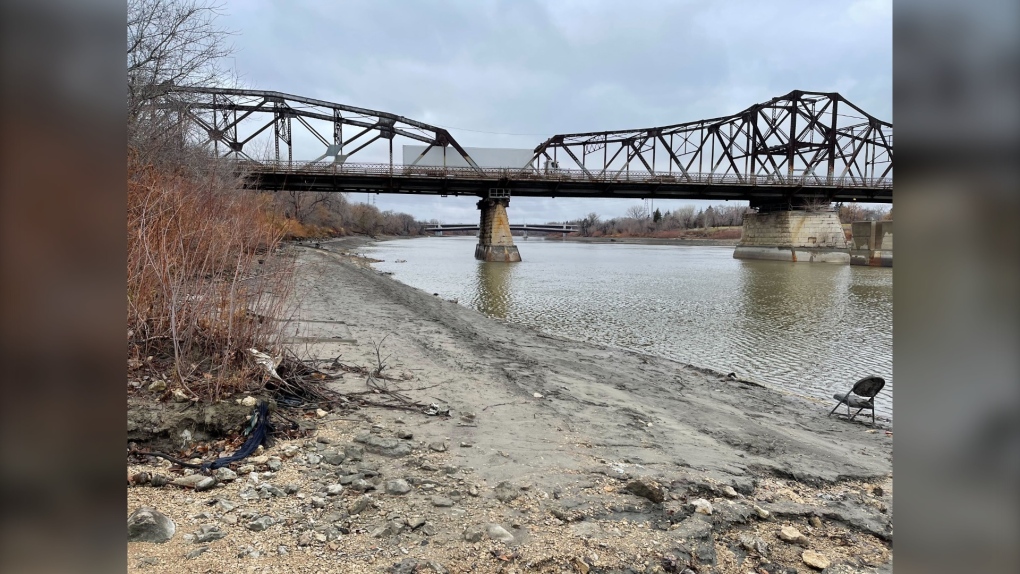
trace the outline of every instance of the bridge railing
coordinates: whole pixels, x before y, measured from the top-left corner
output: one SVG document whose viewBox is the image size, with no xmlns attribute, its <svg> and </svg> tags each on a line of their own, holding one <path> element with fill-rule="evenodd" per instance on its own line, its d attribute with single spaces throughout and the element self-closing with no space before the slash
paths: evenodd
<svg viewBox="0 0 1020 574">
<path fill-rule="evenodd" d="M 850 175 L 838 176 L 818 175 L 810 173 L 794 174 L 758 174 L 675 173 L 635 171 L 598 172 L 575 169 L 562 169 L 539 171 L 533 169 L 441 167 L 435 166 L 410 166 L 367 163 L 281 162 L 272 161 L 256 162 L 246 160 L 238 162 L 243 169 L 252 173 L 336 175 L 354 175 L 388 177 L 428 177 L 432 178 L 504 180 L 531 180 L 569 182 L 614 183 L 640 183 L 769 186 L 789 186 L 853 188 L 892 188 L 892 177 L 880 178 L 867 178 Z"/>
</svg>

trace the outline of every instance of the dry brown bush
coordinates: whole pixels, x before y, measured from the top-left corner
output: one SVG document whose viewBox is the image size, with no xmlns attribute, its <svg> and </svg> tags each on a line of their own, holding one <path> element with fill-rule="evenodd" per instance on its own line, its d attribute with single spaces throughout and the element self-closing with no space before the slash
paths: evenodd
<svg viewBox="0 0 1020 574">
<path fill-rule="evenodd" d="M 210 165 L 186 169 L 157 168 L 133 155 L 128 158 L 127 233 L 127 318 L 129 358 L 154 357 L 155 362 L 166 366 L 190 395 L 213 399 L 257 385 L 263 380 L 246 350 L 253 347 L 267 352 L 279 348 L 282 323 L 271 318 L 284 316 L 283 306 L 290 284 L 290 274 L 285 265 L 270 266 L 267 258 L 279 244 L 283 232 L 270 213 L 264 197 L 241 189 L 236 179 L 219 174 L 213 159 L 206 160 Z"/>
</svg>

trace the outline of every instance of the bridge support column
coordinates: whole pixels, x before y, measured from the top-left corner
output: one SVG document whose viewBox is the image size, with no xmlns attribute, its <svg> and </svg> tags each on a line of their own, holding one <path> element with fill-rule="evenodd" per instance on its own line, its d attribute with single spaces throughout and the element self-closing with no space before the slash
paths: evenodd
<svg viewBox="0 0 1020 574">
<path fill-rule="evenodd" d="M 475 252 L 475 259 L 493 262 L 520 262 L 521 258 L 517 247 L 513 242 L 506 210 L 510 199 L 502 198 L 480 199 L 477 205 L 480 213 L 480 225 L 479 240 Z"/>
<path fill-rule="evenodd" d="M 891 267 L 893 263 L 893 221 L 862 221 L 852 223 L 852 243 L 850 251 L 850 265 L 878 266 Z"/>
<path fill-rule="evenodd" d="M 784 210 L 759 213 L 749 213 L 744 216 L 741 239 L 732 256 L 739 259 L 757 259 L 802 262 L 818 262 L 848 264 L 850 259 L 846 238 L 837 213 L 833 211 Z"/>
</svg>

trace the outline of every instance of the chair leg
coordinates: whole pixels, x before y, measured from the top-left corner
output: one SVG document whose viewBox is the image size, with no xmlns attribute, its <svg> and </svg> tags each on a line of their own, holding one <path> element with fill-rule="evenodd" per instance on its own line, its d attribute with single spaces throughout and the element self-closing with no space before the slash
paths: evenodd
<svg viewBox="0 0 1020 574">
<path fill-rule="evenodd" d="M 828 415 L 829 416 L 831 416 L 839 407 L 841 403 L 837 403 L 837 405 L 832 409 Z"/>
<path fill-rule="evenodd" d="M 853 414 L 853 416 L 848 420 L 852 421 L 863 409 L 864 411 L 864 407 L 861 407 L 858 411 Z M 848 416 L 849 414 L 849 407 L 848 409 Z"/>
</svg>

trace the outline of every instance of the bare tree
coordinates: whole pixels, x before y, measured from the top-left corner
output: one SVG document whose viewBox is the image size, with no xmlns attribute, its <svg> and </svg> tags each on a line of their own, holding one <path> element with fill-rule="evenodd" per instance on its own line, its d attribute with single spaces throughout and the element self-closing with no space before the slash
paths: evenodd
<svg viewBox="0 0 1020 574">
<path fill-rule="evenodd" d="M 229 76 L 222 64 L 223 58 L 232 52 L 232 46 L 227 43 L 231 32 L 216 23 L 223 7 L 214 0 L 127 0 L 127 84 L 129 141 L 137 153 L 148 155 L 147 162 L 165 155 L 195 152 L 186 145 L 188 126 L 182 120 L 183 113 L 156 109 L 151 103 L 164 94 L 166 88 L 173 85 L 186 86 L 224 84 Z"/>
<path fill-rule="evenodd" d="M 215 23 L 223 10 L 222 5 L 211 0 L 127 0 L 127 62 L 129 103 L 138 104 L 154 96 L 153 87 L 161 85 L 199 85 L 212 83 L 224 77 L 226 72 L 221 66 L 222 59 L 233 51 L 226 41 L 231 32 Z"/>
<path fill-rule="evenodd" d="M 625 216 L 629 218 L 641 221 L 648 218 L 648 213 L 643 205 L 634 205 L 627 209 Z"/>
<path fill-rule="evenodd" d="M 582 236 L 587 237 L 592 235 L 595 230 L 599 220 L 598 214 L 592 212 L 579 221 L 580 232 Z"/>
<path fill-rule="evenodd" d="M 281 194 L 284 203 L 285 215 L 296 220 L 302 224 L 308 223 L 310 216 L 320 207 L 330 211 L 338 202 L 334 193 L 320 192 L 306 192 L 290 190 Z"/>
</svg>

